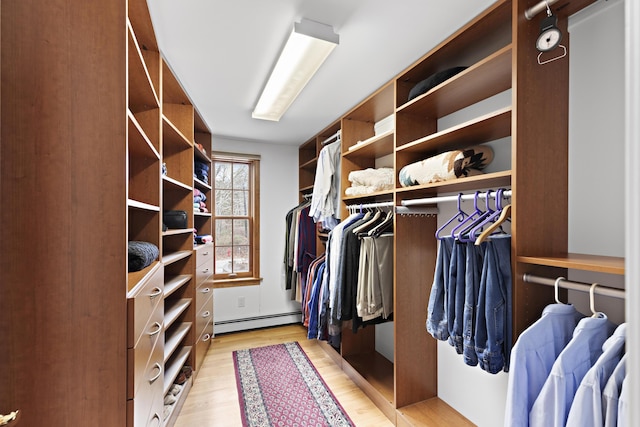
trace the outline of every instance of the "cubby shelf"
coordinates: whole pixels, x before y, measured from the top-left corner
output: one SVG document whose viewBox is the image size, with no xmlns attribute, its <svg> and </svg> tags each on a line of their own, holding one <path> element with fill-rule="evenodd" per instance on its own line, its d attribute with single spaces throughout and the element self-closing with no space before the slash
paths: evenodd
<svg viewBox="0 0 640 427">
<path fill-rule="evenodd" d="M 573 253 L 568 253 L 563 256 L 546 256 L 542 257 L 536 256 L 517 256 L 517 262 L 536 265 L 597 272 L 621 275 L 625 275 L 625 259 L 622 257 L 615 257 Z"/>
</svg>

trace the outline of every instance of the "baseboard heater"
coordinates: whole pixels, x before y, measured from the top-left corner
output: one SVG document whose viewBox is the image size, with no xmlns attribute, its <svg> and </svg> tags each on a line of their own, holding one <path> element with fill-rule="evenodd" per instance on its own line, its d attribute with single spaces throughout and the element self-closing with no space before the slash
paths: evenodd
<svg viewBox="0 0 640 427">
<path fill-rule="evenodd" d="M 269 319 L 280 318 L 278 317 L 298 316 L 303 313 L 300 311 L 293 311 L 295 312 L 273 314 L 269 315 L 249 317 L 245 318 L 228 320 L 220 321 L 215 322 L 215 325 L 222 325 L 238 323 L 256 321 Z"/>
</svg>

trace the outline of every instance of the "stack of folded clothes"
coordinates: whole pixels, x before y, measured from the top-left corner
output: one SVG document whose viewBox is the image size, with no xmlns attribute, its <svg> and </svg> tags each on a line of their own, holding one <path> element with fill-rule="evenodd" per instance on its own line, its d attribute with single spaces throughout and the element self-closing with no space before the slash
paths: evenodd
<svg viewBox="0 0 640 427">
<path fill-rule="evenodd" d="M 209 212 L 206 203 L 205 203 L 207 199 L 205 194 L 200 191 L 199 189 L 195 188 L 194 187 L 193 193 L 193 197 L 194 211 L 197 212 L 201 212 L 205 213 Z"/>
<path fill-rule="evenodd" d="M 390 190 L 394 188 L 394 172 L 392 168 L 380 168 L 376 169 L 370 168 L 366 168 L 368 169 L 349 172 L 348 180 L 351 182 L 351 186 L 345 189 L 345 195 L 350 196 L 354 196 L 370 194 L 380 191 Z"/>
<path fill-rule="evenodd" d="M 142 241 L 128 241 L 128 271 L 133 272 L 141 270 L 153 263 L 159 257 L 159 248 L 155 245 L 151 243 Z"/>
<path fill-rule="evenodd" d="M 206 183 L 208 183 L 208 181 L 209 165 L 206 163 L 198 161 L 194 161 L 194 176 L 198 179 Z"/>
</svg>

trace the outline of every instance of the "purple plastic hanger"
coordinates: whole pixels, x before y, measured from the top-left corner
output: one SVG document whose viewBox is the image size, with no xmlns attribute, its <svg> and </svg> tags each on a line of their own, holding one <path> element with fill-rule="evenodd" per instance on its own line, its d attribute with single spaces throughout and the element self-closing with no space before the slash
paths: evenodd
<svg viewBox="0 0 640 427">
<path fill-rule="evenodd" d="M 446 223 L 436 230 L 435 237 L 440 240 L 444 239 L 444 237 L 439 234 L 450 224 L 455 220 L 459 222 L 463 221 L 468 215 L 462 209 L 461 202 L 462 204 L 462 193 L 458 193 L 457 209 L 457 213 L 453 217 L 449 219 Z"/>
</svg>

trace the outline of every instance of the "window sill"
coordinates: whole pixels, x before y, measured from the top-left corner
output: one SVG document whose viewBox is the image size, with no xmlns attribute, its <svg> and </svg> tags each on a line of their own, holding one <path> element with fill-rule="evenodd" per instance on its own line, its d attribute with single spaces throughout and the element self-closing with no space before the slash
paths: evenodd
<svg viewBox="0 0 640 427">
<path fill-rule="evenodd" d="M 213 281 L 213 288 L 215 289 L 220 288 L 224 288 L 246 286 L 251 286 L 258 285 L 264 280 L 260 277 L 256 278 L 257 277 L 248 277 L 246 278 L 224 279 L 217 279 Z"/>
</svg>

